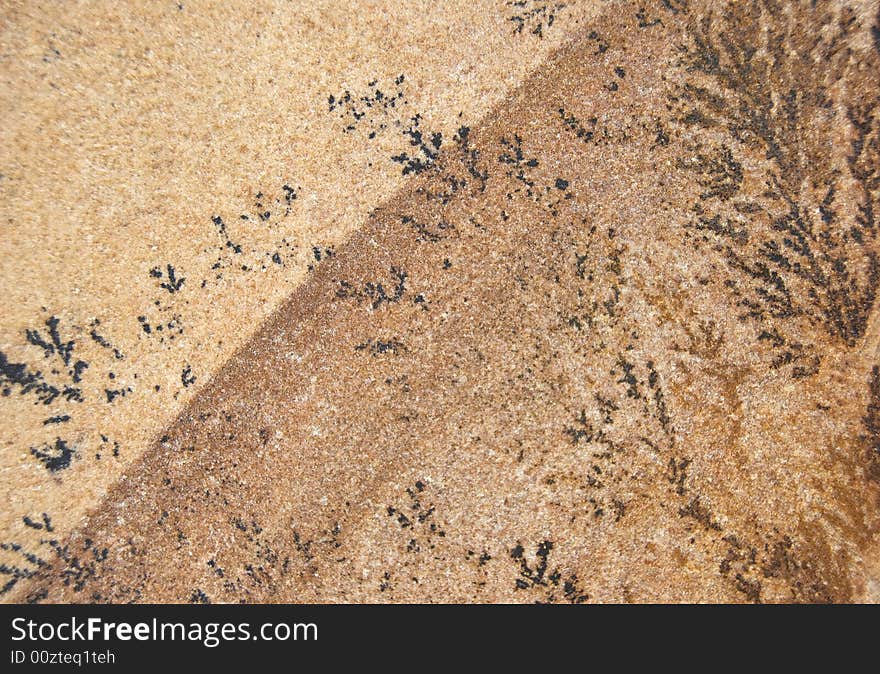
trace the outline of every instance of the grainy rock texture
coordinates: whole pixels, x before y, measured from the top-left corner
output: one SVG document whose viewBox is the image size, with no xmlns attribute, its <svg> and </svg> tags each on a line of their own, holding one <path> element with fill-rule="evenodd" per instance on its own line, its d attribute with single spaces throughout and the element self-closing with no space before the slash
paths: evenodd
<svg viewBox="0 0 880 674">
<path fill-rule="evenodd" d="M 54 553 L 45 546 L 63 541 L 214 373 L 300 283 L 410 177 L 408 154 L 429 159 L 413 141 L 415 131 L 449 140 L 461 124 L 475 124 L 603 3 L 591 1 L 554 4 L 489 0 L 426 3 L 251 0 L 239 2 L 0 2 L 0 290 L 4 300 L 0 330 L 0 503 L 0 587 L 10 591 Z"/>
<path fill-rule="evenodd" d="M 344 133 L 369 138 L 395 128 L 408 142 L 389 159 L 408 180 L 328 256 L 318 248 L 313 271 L 194 396 L 160 438 L 136 459 L 70 536 L 49 535 L 50 522 L 30 514 L 31 544 L 5 552 L 19 557 L 8 596 L 28 601 L 321 601 L 607 602 L 612 601 L 852 602 L 879 598 L 880 320 L 874 307 L 880 274 L 878 235 L 880 204 L 880 11 L 876 2 L 661 2 L 619 3 L 579 24 L 574 37 L 480 122 L 437 131 L 418 115 L 399 117 L 390 102 L 406 79 L 358 94 L 341 90 L 324 100 L 326 114 Z M 76 357 L 50 319 L 32 341 L 76 375 Z M 64 474 L 76 457 L 60 437 L 31 454 L 49 472 Z M 12 394 L 47 395 L 44 379 L 6 363 Z M 544 5 L 544 14 L 523 14 L 512 32 L 543 39 L 529 24 L 562 5 Z M 180 278 L 166 266 L 153 277 L 172 296 Z M 217 229 L 234 246 L 226 218 Z"/>
</svg>

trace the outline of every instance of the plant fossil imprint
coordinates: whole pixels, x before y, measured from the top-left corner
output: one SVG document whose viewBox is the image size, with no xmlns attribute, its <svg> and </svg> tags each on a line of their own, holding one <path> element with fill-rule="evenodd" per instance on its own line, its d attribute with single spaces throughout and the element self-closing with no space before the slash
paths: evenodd
<svg viewBox="0 0 880 674">
<path fill-rule="evenodd" d="M 698 174 L 703 193 L 693 207 L 692 230 L 726 259 L 729 274 L 724 283 L 734 295 L 743 315 L 764 325 L 763 337 L 781 349 L 778 364 L 799 361 L 792 372 L 797 378 L 814 372 L 803 345 L 793 344 L 779 325 L 779 319 L 803 319 L 850 347 L 863 337 L 880 278 L 877 238 L 878 188 L 880 184 L 880 132 L 876 113 L 879 96 L 880 51 L 876 39 L 872 49 L 856 49 L 860 20 L 853 8 L 836 9 L 831 2 L 778 3 L 771 0 L 752 0 L 688 19 L 688 39 L 678 47 L 682 77 L 673 97 L 680 125 L 696 131 L 693 156 L 681 166 Z"/>
</svg>

